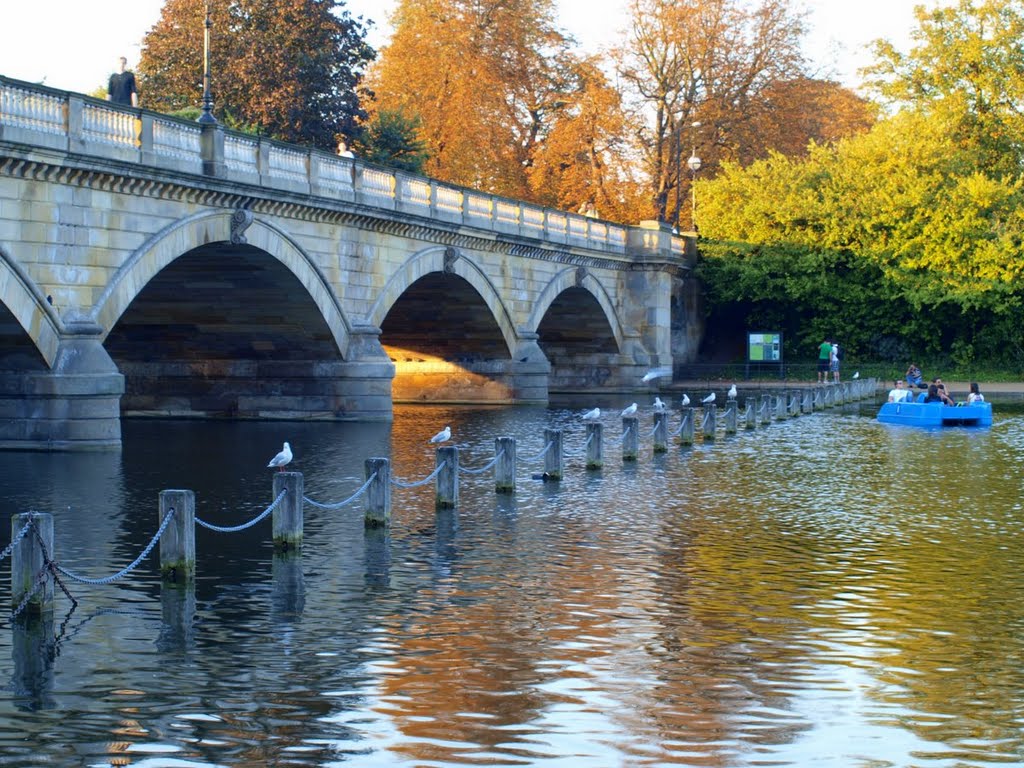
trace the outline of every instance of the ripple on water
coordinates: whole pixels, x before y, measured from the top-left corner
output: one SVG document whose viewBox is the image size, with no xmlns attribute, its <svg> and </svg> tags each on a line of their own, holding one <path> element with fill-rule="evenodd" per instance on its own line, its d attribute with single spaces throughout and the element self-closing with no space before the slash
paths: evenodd
<svg viewBox="0 0 1024 768">
<path fill-rule="evenodd" d="M 605 467 L 583 471 L 584 430 L 576 410 L 435 407 L 397 408 L 394 425 L 127 423 L 122 455 L 83 457 L 11 454 L 5 472 L 8 512 L 34 507 L 55 513 L 61 564 L 94 577 L 132 561 L 155 531 L 158 490 L 182 486 L 197 490 L 197 515 L 222 525 L 237 524 L 262 511 L 270 501 L 269 457 L 289 438 L 309 496 L 325 503 L 345 498 L 362 484 L 364 458 L 391 455 L 397 477 L 422 478 L 435 466 L 428 438 L 449 423 L 464 466 L 481 467 L 493 457 L 495 435 L 515 435 L 521 464 L 516 495 L 495 496 L 490 474 L 464 475 L 458 512 L 435 514 L 432 486 L 393 490 L 393 522 L 389 531 L 365 531 L 359 504 L 337 510 L 307 508 L 301 557 L 278 557 L 267 543 L 268 526 L 236 535 L 197 532 L 198 574 L 194 592 L 160 585 L 152 563 L 109 587 L 71 586 L 81 605 L 65 619 L 66 603 L 44 633 L 58 642 L 43 653 L 28 627 L 3 632 L 10 683 L 0 722 L 0 758 L 11 761 L 205 765 L 465 765 L 469 764 L 660 765 L 990 765 L 1013 763 L 1024 751 L 1019 719 L 1024 690 L 1019 664 L 1024 634 L 1021 489 L 1024 418 L 999 419 L 990 430 L 919 431 L 888 427 L 853 413 L 820 413 L 653 457 L 646 441 L 637 463 L 622 463 L 617 409 L 604 418 Z M 563 428 L 567 470 L 561 484 L 537 481 L 545 426 Z"/>
</svg>

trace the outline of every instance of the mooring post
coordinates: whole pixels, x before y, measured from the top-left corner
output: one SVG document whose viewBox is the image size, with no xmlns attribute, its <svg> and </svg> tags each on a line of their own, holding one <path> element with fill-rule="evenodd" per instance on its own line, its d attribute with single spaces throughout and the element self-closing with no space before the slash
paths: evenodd
<svg viewBox="0 0 1024 768">
<path fill-rule="evenodd" d="M 800 415 L 800 395 L 799 391 L 791 391 L 789 394 L 789 409 L 791 417 L 796 417 Z"/>
<path fill-rule="evenodd" d="M 544 444 L 552 446 L 545 452 L 544 473 L 545 479 L 556 480 L 561 480 L 563 476 L 563 453 L 562 430 L 544 428 Z"/>
<path fill-rule="evenodd" d="M 752 430 L 756 429 L 756 415 L 754 405 L 756 398 L 752 401 L 749 397 L 745 402 L 745 410 L 744 414 L 745 428 L 747 430 Z"/>
<path fill-rule="evenodd" d="M 495 454 L 496 458 L 495 471 L 495 488 L 497 494 L 515 494 L 516 484 L 516 444 L 514 436 L 495 437 Z"/>
<path fill-rule="evenodd" d="M 16 514 L 11 517 L 11 541 L 18 541 L 11 554 L 11 568 L 12 606 L 15 610 L 28 598 L 22 611 L 33 615 L 42 615 L 53 611 L 54 605 L 54 581 L 47 569 L 47 558 L 54 559 L 54 533 L 53 518 L 50 513 L 29 512 Z M 26 526 L 31 526 L 27 531 L 23 531 Z"/>
<path fill-rule="evenodd" d="M 390 462 L 388 458 L 376 457 L 365 460 L 364 469 L 364 476 L 367 481 L 373 478 L 366 491 L 364 506 L 364 526 L 371 528 L 386 528 L 390 526 L 391 508 L 391 479 Z"/>
<path fill-rule="evenodd" d="M 726 405 L 724 415 L 724 430 L 726 434 L 735 434 L 737 431 L 737 417 L 738 405 L 737 401 L 733 399 L 728 399 Z"/>
<path fill-rule="evenodd" d="M 801 408 L 803 413 L 809 413 L 813 412 L 813 394 L 811 390 L 804 390 L 802 394 L 802 401 Z"/>
<path fill-rule="evenodd" d="M 273 473 L 273 499 L 277 499 L 282 492 L 286 493 L 272 513 L 272 536 L 274 548 L 280 551 L 287 551 L 301 547 L 303 538 L 304 496 L 304 478 L 301 472 L 285 471 Z"/>
<path fill-rule="evenodd" d="M 587 437 L 586 446 L 586 469 L 600 469 L 603 465 L 603 425 L 598 422 L 591 422 L 586 425 L 586 433 Z"/>
<path fill-rule="evenodd" d="M 774 396 L 775 416 L 775 420 L 783 420 L 787 417 L 786 404 L 786 396 L 784 392 Z"/>
<path fill-rule="evenodd" d="M 760 420 L 762 425 L 769 425 L 771 422 L 772 413 L 771 412 L 771 394 L 762 394 L 760 400 Z"/>
<path fill-rule="evenodd" d="M 812 404 L 813 410 L 821 410 L 824 408 L 824 404 L 821 389 L 816 387 L 813 394 L 813 402 Z"/>
<path fill-rule="evenodd" d="M 668 413 L 664 411 L 658 411 L 654 413 L 653 448 L 653 453 L 662 453 L 667 452 L 668 444 Z"/>
<path fill-rule="evenodd" d="M 679 440 L 680 445 L 688 446 L 694 444 L 694 407 L 685 405 L 682 409 L 682 422 L 680 427 Z"/>
<path fill-rule="evenodd" d="M 622 455 L 623 461 L 634 461 L 638 459 L 639 443 L 639 418 L 635 415 L 622 417 L 623 432 Z"/>
<path fill-rule="evenodd" d="M 436 509 L 449 509 L 457 507 L 459 496 L 459 450 L 457 446 L 445 446 L 436 448 L 435 468 L 440 467 L 436 480 Z"/>
<path fill-rule="evenodd" d="M 192 490 L 173 489 L 161 491 L 159 495 L 159 525 L 173 511 L 172 517 L 159 541 L 161 578 L 171 581 L 187 583 L 194 579 L 196 566 L 195 545 L 195 496 Z"/>
<path fill-rule="evenodd" d="M 714 441 L 716 434 L 716 420 L 717 406 L 713 404 L 704 406 L 704 414 L 702 426 L 703 438 L 706 441 Z"/>
</svg>

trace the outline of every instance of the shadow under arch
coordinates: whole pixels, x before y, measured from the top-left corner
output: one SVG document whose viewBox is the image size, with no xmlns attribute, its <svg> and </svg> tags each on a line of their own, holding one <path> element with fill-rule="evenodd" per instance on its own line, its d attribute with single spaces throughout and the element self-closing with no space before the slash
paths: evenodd
<svg viewBox="0 0 1024 768">
<path fill-rule="evenodd" d="M 403 294 L 418 280 L 432 273 L 447 271 L 464 279 L 476 290 L 490 311 L 506 344 L 510 355 L 516 350 L 519 341 L 510 315 L 496 288 L 476 264 L 461 256 L 446 263 L 447 246 L 431 246 L 410 256 L 387 282 L 368 314 L 365 321 L 368 325 L 381 327 L 390 310 Z"/>
<path fill-rule="evenodd" d="M 57 357 L 63 325 L 58 313 L 48 302 L 43 292 L 6 248 L 0 244 L 0 302 L 10 313 L 24 331 L 28 339 L 38 352 L 47 367 L 52 367 Z"/>
<path fill-rule="evenodd" d="M 562 293 L 571 288 L 583 288 L 595 299 L 602 310 L 612 332 L 617 350 L 621 353 L 624 348 L 624 335 L 622 327 L 615 312 L 613 302 L 604 287 L 593 275 L 587 272 L 580 281 L 578 268 L 569 267 L 556 274 L 540 294 L 531 313 L 527 328 L 532 331 L 536 332 L 551 306 Z"/>
<path fill-rule="evenodd" d="M 146 240 L 115 273 L 95 304 L 90 315 L 103 329 L 102 338 L 106 338 L 120 318 L 151 279 L 180 257 L 204 246 L 232 242 L 232 212 L 201 212 L 172 223 Z M 253 218 L 240 243 L 264 252 L 279 262 L 292 273 L 305 289 L 321 314 L 343 359 L 347 359 L 351 335 L 351 327 L 334 292 L 323 273 L 310 256 L 283 231 L 268 222 Z"/>
</svg>

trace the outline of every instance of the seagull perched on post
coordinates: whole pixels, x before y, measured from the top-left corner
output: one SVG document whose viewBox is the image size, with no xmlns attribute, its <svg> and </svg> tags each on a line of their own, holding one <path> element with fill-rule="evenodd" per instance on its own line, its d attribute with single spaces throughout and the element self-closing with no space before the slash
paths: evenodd
<svg viewBox="0 0 1024 768">
<path fill-rule="evenodd" d="M 701 400 L 703 404 L 709 404 L 714 403 L 716 398 L 716 394 L 713 392 Z"/>
<path fill-rule="evenodd" d="M 655 379 L 670 376 L 672 375 L 672 370 L 670 366 L 665 366 L 649 370 L 642 378 L 641 380 L 644 384 Z"/>
<path fill-rule="evenodd" d="M 596 407 L 595 408 L 586 412 L 582 415 L 583 420 L 591 421 L 596 420 L 600 418 L 601 414 L 600 408 Z"/>
<path fill-rule="evenodd" d="M 630 416 L 635 414 L 637 410 L 637 404 L 634 402 L 629 406 L 624 409 L 621 413 L 622 417 Z"/>
<path fill-rule="evenodd" d="M 292 451 L 288 442 L 284 442 L 282 450 L 269 461 L 268 468 L 276 468 L 280 471 L 284 470 L 285 465 L 289 464 L 293 457 Z"/>
<path fill-rule="evenodd" d="M 730 399 L 736 399 L 737 395 L 737 388 L 734 383 L 730 388 L 727 393 L 727 397 Z"/>
<path fill-rule="evenodd" d="M 682 396 L 681 405 L 684 407 L 688 406 L 690 402 L 690 399 L 687 394 L 683 393 L 685 394 Z"/>
<path fill-rule="evenodd" d="M 431 438 L 430 437 L 429 443 L 434 444 L 444 442 L 450 439 L 451 435 L 451 431 L 450 426 L 446 426 L 446 427 Z"/>
<path fill-rule="evenodd" d="M 656 396 L 653 405 L 654 410 L 659 411 L 664 411 L 665 407 L 665 403 L 659 398 L 661 397 Z"/>
</svg>

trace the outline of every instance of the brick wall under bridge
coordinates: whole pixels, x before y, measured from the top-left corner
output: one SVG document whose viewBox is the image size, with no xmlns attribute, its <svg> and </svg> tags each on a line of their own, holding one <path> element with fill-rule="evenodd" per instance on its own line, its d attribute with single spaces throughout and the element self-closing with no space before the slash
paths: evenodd
<svg viewBox="0 0 1024 768">
<path fill-rule="evenodd" d="M 120 445 L 120 414 L 225 418 L 330 419 L 390 419 L 393 400 L 440 401 L 544 402 L 554 389 L 632 389 L 647 369 L 691 357 L 700 330 L 690 306 L 693 244 L 653 222 L 627 227 L 514 201 L 324 153 L 0 78 L 0 446 L 63 450 L 112 448 Z"/>
</svg>

